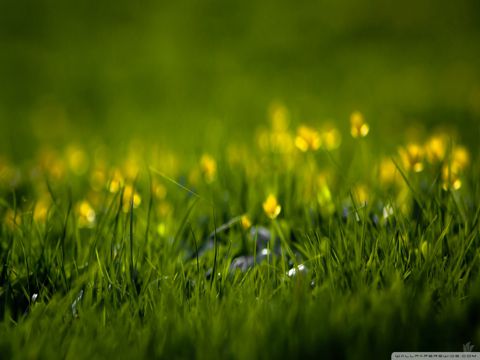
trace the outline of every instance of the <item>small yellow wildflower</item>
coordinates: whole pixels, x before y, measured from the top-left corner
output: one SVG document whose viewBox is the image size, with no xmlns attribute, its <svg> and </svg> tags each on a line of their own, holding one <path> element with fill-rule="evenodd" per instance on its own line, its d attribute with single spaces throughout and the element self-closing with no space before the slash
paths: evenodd
<svg viewBox="0 0 480 360">
<path fill-rule="evenodd" d="M 265 213 L 269 218 L 273 220 L 274 219 L 279 215 L 281 211 L 281 207 L 278 203 L 277 198 L 272 194 L 270 194 L 267 198 L 263 204 L 263 209 Z"/>
<path fill-rule="evenodd" d="M 350 119 L 351 129 L 351 133 L 352 137 L 356 138 L 360 137 L 364 137 L 368 135 L 370 129 L 368 124 L 365 121 L 363 115 L 358 111 L 356 111 L 351 114 Z"/>
<path fill-rule="evenodd" d="M 108 188 L 111 193 L 116 193 L 120 190 L 124 183 L 124 178 L 120 170 L 117 169 L 113 171 L 113 174 L 110 180 Z"/>
<path fill-rule="evenodd" d="M 217 170 L 217 164 L 214 158 L 207 154 L 205 154 L 201 157 L 200 162 L 200 167 L 205 179 L 207 183 L 210 183 L 214 181 L 216 176 Z"/>
<path fill-rule="evenodd" d="M 443 161 L 445 157 L 446 153 L 447 145 L 447 141 L 445 136 L 435 135 L 428 140 L 425 146 L 425 151 L 427 159 L 431 163 L 437 163 Z"/>
<path fill-rule="evenodd" d="M 85 200 L 78 203 L 76 209 L 78 217 L 78 223 L 80 227 L 84 227 L 89 228 L 93 227 L 95 225 L 96 215 L 95 211 L 88 201 Z"/>
<path fill-rule="evenodd" d="M 270 150 L 277 153 L 287 154 L 291 152 L 294 148 L 294 142 L 291 135 L 287 130 L 283 132 L 273 132 L 267 135 L 267 145 Z"/>
<path fill-rule="evenodd" d="M 469 165 L 470 161 L 470 155 L 468 151 L 465 147 L 461 146 L 458 146 L 453 149 L 452 156 L 452 164 L 458 168 L 458 170 L 462 170 L 466 168 Z"/>
<path fill-rule="evenodd" d="M 261 150 L 284 154 L 289 153 L 294 149 L 294 143 L 291 135 L 288 129 L 289 125 L 288 116 L 288 111 L 285 106 L 275 103 L 270 106 L 269 113 L 271 124 L 271 129 L 267 129 L 260 131 L 257 135 L 257 142 Z"/>
<path fill-rule="evenodd" d="M 126 185 L 123 192 L 123 208 L 124 212 L 128 212 L 130 209 L 131 203 L 133 199 L 133 208 L 138 208 L 142 201 L 141 197 L 132 185 Z"/>
<path fill-rule="evenodd" d="M 288 130 L 288 110 L 283 104 L 279 103 L 273 103 L 270 107 L 269 111 L 269 115 L 273 132 L 284 132 Z"/>
<path fill-rule="evenodd" d="M 400 148 L 399 153 L 401 157 L 404 166 L 407 171 L 413 170 L 415 172 L 421 172 L 424 168 L 423 160 L 424 154 L 422 147 L 416 144 L 412 143 L 406 146 L 406 148 Z"/>
<path fill-rule="evenodd" d="M 335 205 L 334 205 L 330 189 L 327 184 L 327 182 L 323 180 L 319 180 L 318 182 L 319 188 L 317 194 L 317 199 L 322 215 L 327 216 L 328 216 L 332 215 L 335 211 Z"/>
<path fill-rule="evenodd" d="M 136 154 L 130 154 L 126 161 L 124 162 L 123 167 L 123 174 L 124 172 L 126 178 L 130 180 L 131 180 L 135 179 L 140 171 L 140 162 L 141 162 L 138 158 Z"/>
<path fill-rule="evenodd" d="M 297 135 L 295 139 L 295 145 L 300 151 L 305 152 L 310 150 L 314 151 L 319 149 L 321 145 L 321 138 L 318 132 L 310 127 L 304 126 L 300 126 L 297 131 Z"/>
<path fill-rule="evenodd" d="M 88 156 L 86 154 L 80 147 L 74 146 L 72 145 L 67 148 L 66 152 L 68 164 L 72 172 L 76 175 L 81 175 L 85 174 L 88 168 L 89 162 Z"/>
<path fill-rule="evenodd" d="M 240 221 L 243 229 L 248 230 L 252 225 L 251 221 L 248 215 L 246 215 L 246 214 L 242 216 Z"/>
<path fill-rule="evenodd" d="M 39 223 L 43 223 L 46 221 L 51 204 L 51 200 L 47 197 L 43 198 L 39 199 L 36 203 L 33 210 L 33 218 L 35 222 Z"/>
<path fill-rule="evenodd" d="M 356 185 L 353 189 L 353 193 L 355 201 L 357 201 L 359 205 L 366 205 L 369 199 L 369 192 L 366 186 L 362 184 L 358 184 L 360 185 Z"/>
<path fill-rule="evenodd" d="M 380 185 L 387 186 L 394 184 L 396 182 L 397 178 L 397 169 L 395 165 L 391 159 L 389 158 L 383 158 L 380 162 L 378 172 Z"/>
<path fill-rule="evenodd" d="M 327 129 L 321 133 L 321 141 L 322 145 L 325 149 L 330 151 L 336 149 L 340 146 L 341 142 L 341 134 L 336 128 L 332 127 Z"/>
<path fill-rule="evenodd" d="M 452 154 L 451 163 L 445 163 L 442 169 L 442 179 L 443 183 L 442 185 L 445 190 L 450 189 L 457 190 L 461 188 L 462 184 L 460 177 L 461 172 L 469 165 L 470 161 L 470 156 L 468 150 L 462 146 L 458 146 L 453 149 Z"/>
<path fill-rule="evenodd" d="M 442 168 L 442 182 L 443 180 L 442 186 L 444 190 L 453 189 L 453 190 L 457 190 L 461 188 L 462 184 L 462 182 L 460 178 L 460 168 L 456 165 L 454 163 L 450 164 L 445 164 Z"/>
</svg>

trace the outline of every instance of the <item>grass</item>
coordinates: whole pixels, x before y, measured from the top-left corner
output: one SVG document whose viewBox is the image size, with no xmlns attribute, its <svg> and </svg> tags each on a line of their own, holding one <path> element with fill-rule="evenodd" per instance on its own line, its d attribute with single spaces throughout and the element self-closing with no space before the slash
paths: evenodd
<svg viewBox="0 0 480 360">
<path fill-rule="evenodd" d="M 388 358 L 393 351 L 460 351 L 467 341 L 480 346 L 480 325 L 479 240 L 480 202 L 478 166 L 458 142 L 431 133 L 418 145 L 406 144 L 399 153 L 373 149 L 372 135 L 355 139 L 344 133 L 340 148 L 315 127 L 299 130 L 298 135 L 281 121 L 282 107 L 272 114 L 272 127 L 261 131 L 255 144 L 222 143 L 217 153 L 195 157 L 181 156 L 164 149 L 134 147 L 124 158 L 99 147 L 94 149 L 73 145 L 64 150 L 39 151 L 38 158 L 20 163 L 1 163 L 2 184 L 0 250 L 0 352 L 4 358 L 272 358 Z M 441 139 L 438 146 L 432 146 L 431 139 Z"/>
<path fill-rule="evenodd" d="M 479 221 L 480 214 L 479 147 L 480 88 L 478 0 L 407 0 L 396 5 L 379 0 L 364 2 L 219 1 L 207 0 L 176 3 L 117 0 L 115 4 L 48 0 L 0 1 L 0 172 L 0 358 L 349 358 L 389 358 L 392 351 L 461 351 L 464 343 L 480 346 Z M 270 108 L 269 123 L 265 124 L 265 107 L 271 100 L 288 102 L 288 110 L 278 103 Z M 361 109 L 348 123 L 346 111 Z"/>
</svg>

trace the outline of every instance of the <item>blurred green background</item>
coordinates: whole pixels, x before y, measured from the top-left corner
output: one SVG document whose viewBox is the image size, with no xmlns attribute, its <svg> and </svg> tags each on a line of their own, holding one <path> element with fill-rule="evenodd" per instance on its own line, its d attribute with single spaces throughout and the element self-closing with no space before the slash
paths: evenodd
<svg viewBox="0 0 480 360">
<path fill-rule="evenodd" d="M 264 124 L 270 101 L 283 101 L 289 108 L 294 122 L 317 124 L 326 120 L 337 121 L 341 129 L 347 131 L 349 113 L 356 109 L 363 111 L 372 126 L 372 136 L 387 144 L 401 130 L 418 121 L 428 129 L 442 124 L 459 128 L 464 141 L 473 145 L 480 134 L 480 2 L 476 0 L 336 1 L 284 1 L 208 0 L 164 2 L 158 1 L 126 1 L 0 0 L 0 150 L 21 158 L 40 143 L 60 144 L 73 140 L 101 139 L 109 144 L 122 144 L 132 137 L 163 143 L 176 147 L 208 147 L 216 138 L 249 139 L 260 122 Z"/>
</svg>

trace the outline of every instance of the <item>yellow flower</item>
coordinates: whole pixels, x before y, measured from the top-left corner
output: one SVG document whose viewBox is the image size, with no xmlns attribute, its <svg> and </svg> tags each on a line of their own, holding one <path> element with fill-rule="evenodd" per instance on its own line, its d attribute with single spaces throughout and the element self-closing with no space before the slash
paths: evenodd
<svg viewBox="0 0 480 360">
<path fill-rule="evenodd" d="M 441 162 L 445 158 L 447 146 L 447 141 L 445 136 L 437 135 L 430 138 L 427 142 L 425 146 L 425 150 L 427 158 L 430 163 L 434 163 Z"/>
<path fill-rule="evenodd" d="M 303 152 L 310 150 L 318 150 L 321 145 L 321 139 L 319 133 L 315 130 L 309 127 L 305 126 L 300 126 L 297 131 L 297 135 L 295 139 L 295 144 L 297 148 Z"/>
<path fill-rule="evenodd" d="M 395 165 L 391 159 L 389 158 L 383 158 L 380 163 L 378 171 L 379 181 L 381 185 L 387 186 L 391 185 L 395 183 L 397 179 L 397 169 Z"/>
<path fill-rule="evenodd" d="M 462 146 L 458 146 L 453 149 L 452 154 L 451 163 L 445 163 L 442 169 L 442 177 L 443 183 L 442 185 L 445 190 L 450 189 L 457 190 L 461 188 L 462 184 L 460 177 L 461 172 L 469 165 L 470 161 L 470 156 L 468 150 Z"/>
<path fill-rule="evenodd" d="M 33 214 L 33 218 L 35 222 L 43 223 L 46 221 L 51 204 L 51 200 L 47 197 L 43 197 L 37 201 L 34 207 Z"/>
<path fill-rule="evenodd" d="M 326 181 L 322 178 L 319 178 L 318 183 L 319 188 L 317 194 L 317 199 L 322 215 L 327 216 L 332 215 L 335 211 L 335 205 L 334 205 L 331 193 Z"/>
<path fill-rule="evenodd" d="M 201 157 L 200 162 L 200 167 L 205 179 L 207 183 L 211 183 L 215 179 L 217 171 L 217 164 L 214 158 L 207 154 L 205 154 Z"/>
<path fill-rule="evenodd" d="M 277 198 L 272 194 L 270 194 L 267 198 L 263 204 L 263 209 L 265 213 L 269 218 L 273 220 L 274 219 L 279 215 L 281 211 L 281 207 L 278 203 Z"/>
<path fill-rule="evenodd" d="M 443 189 L 446 190 L 450 189 L 457 190 L 461 188 L 462 184 L 459 173 L 460 173 L 460 168 L 454 163 L 450 164 L 445 164 L 442 168 L 442 179 L 443 183 L 442 184 Z"/>
<path fill-rule="evenodd" d="M 124 183 L 124 178 L 120 170 L 116 169 L 114 171 L 109 184 L 108 188 L 111 193 L 116 193 L 120 190 Z"/>
<path fill-rule="evenodd" d="M 270 134 L 267 134 L 267 148 L 269 147 L 271 151 L 278 153 L 287 154 L 291 152 L 294 148 L 293 141 L 292 137 L 289 132 L 285 131 L 286 132 L 274 132 Z"/>
<path fill-rule="evenodd" d="M 86 154 L 82 149 L 76 146 L 69 146 L 66 151 L 67 158 L 70 169 L 75 175 L 81 175 L 85 174 L 88 168 L 89 162 L 88 156 Z"/>
<path fill-rule="evenodd" d="M 248 230 L 252 225 L 251 221 L 248 215 L 246 215 L 246 214 L 242 216 L 240 221 L 243 229 Z"/>
<path fill-rule="evenodd" d="M 270 106 L 269 115 L 273 132 L 284 132 L 288 130 L 288 110 L 283 104 L 275 103 Z"/>
<path fill-rule="evenodd" d="M 420 172 L 424 169 L 423 158 L 424 155 L 422 147 L 416 144 L 412 143 L 406 146 L 406 148 L 400 148 L 399 153 L 401 157 L 404 166 L 407 171 L 413 170 L 415 172 Z"/>
<path fill-rule="evenodd" d="M 452 164 L 458 168 L 458 170 L 462 170 L 466 168 L 469 165 L 470 161 L 470 155 L 468 151 L 465 147 L 461 146 L 458 146 L 453 149 L 452 156 Z"/>
<path fill-rule="evenodd" d="M 336 128 L 332 127 L 321 133 L 321 142 L 323 147 L 329 151 L 337 149 L 340 146 L 341 142 L 341 134 Z"/>
<path fill-rule="evenodd" d="M 131 153 L 123 165 L 123 174 L 124 172 L 126 178 L 130 180 L 131 180 L 135 179 L 140 171 L 140 161 L 135 153 Z"/>
<path fill-rule="evenodd" d="M 366 205 L 369 199 L 369 192 L 366 186 L 361 184 L 358 185 L 356 185 L 353 189 L 353 193 L 355 201 L 357 201 L 359 205 Z"/>
<path fill-rule="evenodd" d="M 276 153 L 289 154 L 294 148 L 294 142 L 290 133 L 288 130 L 289 125 L 287 108 L 281 104 L 275 103 L 270 106 L 269 112 L 269 116 L 271 123 L 271 129 L 260 131 L 257 135 L 257 142 L 262 151 L 271 151 Z"/>
<path fill-rule="evenodd" d="M 367 136 L 369 132 L 369 126 L 365 121 L 363 115 L 358 111 L 356 111 L 351 114 L 350 118 L 351 130 L 351 134 L 354 138 L 363 137 Z"/>
<path fill-rule="evenodd" d="M 78 203 L 76 209 L 78 217 L 78 223 L 80 227 L 85 227 L 90 228 L 94 226 L 95 225 L 96 215 L 95 211 L 88 201 L 85 200 Z"/>
<path fill-rule="evenodd" d="M 128 212 L 130 209 L 131 204 L 132 200 L 132 195 L 133 197 L 133 207 L 136 208 L 140 205 L 142 200 L 140 195 L 135 190 L 133 186 L 131 185 L 126 185 L 124 189 L 123 196 L 123 208 L 124 212 Z"/>
</svg>

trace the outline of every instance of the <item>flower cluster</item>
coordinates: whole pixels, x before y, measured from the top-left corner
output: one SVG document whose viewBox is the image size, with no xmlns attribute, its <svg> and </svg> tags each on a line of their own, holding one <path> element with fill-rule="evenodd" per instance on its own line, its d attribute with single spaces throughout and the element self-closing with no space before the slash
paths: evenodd
<svg viewBox="0 0 480 360">
<path fill-rule="evenodd" d="M 342 133 L 331 121 L 321 124 L 296 122 L 283 104 L 273 104 L 269 112 L 270 127 L 258 130 L 255 145 L 227 143 L 225 154 L 209 152 L 202 153 L 192 162 L 182 162 L 177 154 L 168 149 L 149 148 L 135 141 L 126 153 L 113 159 L 107 147 L 96 144 L 93 148 L 71 143 L 62 150 L 45 147 L 39 150 L 36 159 L 16 166 L 5 157 L 0 157 L 0 190 L 3 195 L 15 191 L 26 201 L 15 207 L 6 201 L 0 210 L 7 228 L 16 228 L 28 217 L 39 225 L 46 224 L 56 207 L 67 205 L 56 203 L 55 192 L 62 183 L 72 191 L 71 204 L 78 228 L 93 229 L 103 214 L 118 210 L 124 213 L 151 211 L 159 234 L 164 235 L 172 228 L 172 219 L 177 205 L 181 203 L 181 194 L 213 197 L 215 201 L 231 204 L 231 216 L 240 213 L 249 214 L 241 217 L 241 226 L 246 230 L 256 222 L 288 219 L 289 213 L 305 211 L 316 212 L 324 218 L 339 214 L 345 209 L 381 203 L 379 215 L 388 218 L 395 208 L 407 213 L 412 209 L 412 196 L 410 186 L 435 183 L 443 191 L 459 191 L 465 183 L 465 174 L 471 162 L 469 150 L 443 132 L 435 133 L 422 141 L 410 142 L 398 147 L 396 154 L 370 150 L 370 126 L 361 112 L 355 111 L 341 123 L 350 127 L 350 141 L 344 139 L 345 151 L 342 147 Z M 349 171 L 345 153 L 356 171 Z"/>
</svg>

